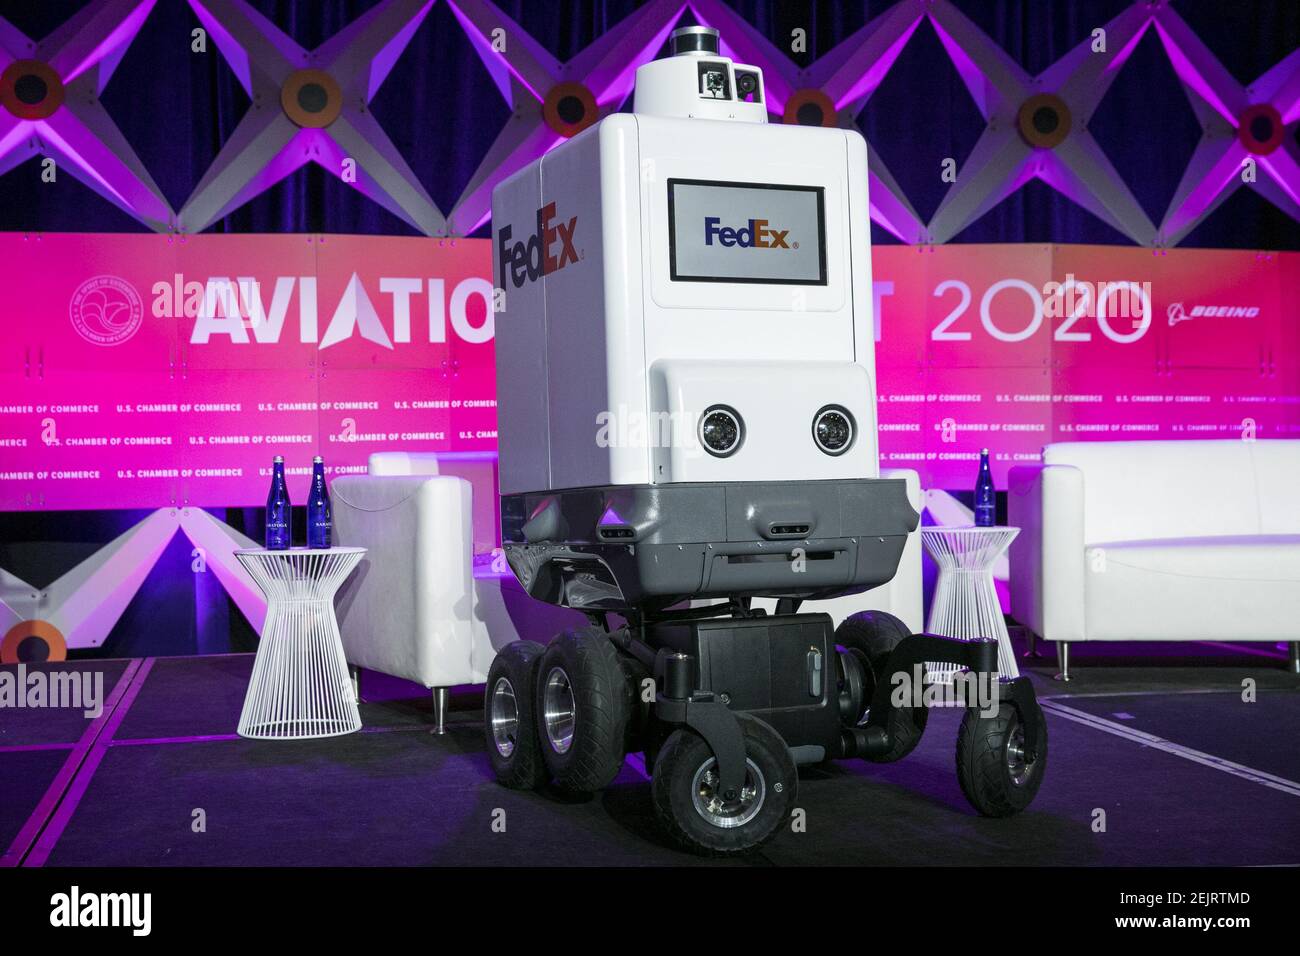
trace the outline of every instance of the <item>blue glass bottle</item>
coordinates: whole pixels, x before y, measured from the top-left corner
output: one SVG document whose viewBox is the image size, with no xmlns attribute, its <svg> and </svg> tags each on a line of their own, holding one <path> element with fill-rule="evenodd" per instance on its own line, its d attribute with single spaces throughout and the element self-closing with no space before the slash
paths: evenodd
<svg viewBox="0 0 1300 956">
<path fill-rule="evenodd" d="M 975 526 L 980 527 L 991 527 L 995 525 L 996 498 L 995 490 L 992 478 L 989 457 L 989 450 L 986 448 L 981 450 L 979 471 L 974 496 Z"/>
<path fill-rule="evenodd" d="M 307 504 L 307 543 L 309 548 L 318 549 L 327 549 L 331 547 L 332 529 L 332 511 L 325 478 L 323 458 L 317 455 L 313 460 L 313 471 L 311 488 Z"/>
<path fill-rule="evenodd" d="M 285 479 L 284 460 L 282 456 L 276 455 L 274 459 L 272 480 L 266 508 L 265 545 L 266 550 L 289 550 L 292 539 L 292 510 Z"/>
</svg>

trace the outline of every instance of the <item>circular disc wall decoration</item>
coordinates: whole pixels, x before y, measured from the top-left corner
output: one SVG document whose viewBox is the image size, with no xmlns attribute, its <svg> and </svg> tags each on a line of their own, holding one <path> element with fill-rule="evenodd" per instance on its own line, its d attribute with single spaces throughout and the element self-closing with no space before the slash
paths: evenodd
<svg viewBox="0 0 1300 956">
<path fill-rule="evenodd" d="M 795 91 L 787 101 L 782 121 L 788 125 L 820 126 L 833 128 L 837 126 L 838 112 L 830 98 L 820 89 L 805 88 Z"/>
<path fill-rule="evenodd" d="M 593 94 L 584 84 L 573 82 L 564 82 L 556 85 L 549 90 L 543 103 L 543 116 L 548 126 L 561 135 L 572 137 L 598 120 L 598 108 Z"/>
<path fill-rule="evenodd" d="M 1285 134 L 1285 128 L 1281 114 L 1272 104 L 1262 103 L 1250 106 L 1241 113 L 1237 130 L 1239 140 L 1248 151 L 1257 155 L 1268 155 L 1280 146 Z"/>
<path fill-rule="evenodd" d="M 0 102 L 13 116 L 26 120 L 39 120 L 47 118 L 57 111 L 64 101 L 64 86 L 58 74 L 49 66 L 41 61 L 27 59 L 11 62 L 0 75 Z"/>
<path fill-rule="evenodd" d="M 287 116 L 297 125 L 304 128 L 323 128 L 329 126 L 340 114 L 342 107 L 342 92 L 337 82 L 326 72 L 316 69 L 301 69 L 293 72 L 285 81 L 281 90 L 281 104 Z"/>
<path fill-rule="evenodd" d="M 0 663 L 33 663 L 49 661 L 62 661 L 67 659 L 67 648 L 66 641 L 60 630 L 46 620 L 29 619 L 12 626 L 0 642 Z"/>
<path fill-rule="evenodd" d="M 1051 149 L 1060 144 L 1069 135 L 1072 120 L 1069 108 L 1059 96 L 1047 93 L 1031 96 L 1022 103 L 1017 115 L 1017 123 L 1021 136 L 1029 145 L 1039 148 Z"/>
</svg>

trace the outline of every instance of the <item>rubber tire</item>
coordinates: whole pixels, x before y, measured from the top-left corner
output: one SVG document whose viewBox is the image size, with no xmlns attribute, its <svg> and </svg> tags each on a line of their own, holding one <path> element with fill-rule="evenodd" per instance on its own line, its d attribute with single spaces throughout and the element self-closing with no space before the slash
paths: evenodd
<svg viewBox="0 0 1300 956">
<path fill-rule="evenodd" d="M 536 721 L 535 698 L 536 675 L 545 647 L 537 642 L 519 640 L 507 645 L 496 656 L 489 670 L 485 692 L 484 711 L 485 735 L 490 762 L 498 782 L 511 789 L 536 789 L 546 782 L 546 772 L 542 757 Z M 505 677 L 514 689 L 518 720 L 515 748 L 510 756 L 505 758 L 497 749 L 492 730 L 492 696 L 499 679 Z"/>
<path fill-rule="evenodd" d="M 650 722 L 642 739 L 644 764 L 647 775 L 653 778 L 659 754 L 671 733 L 673 732 L 671 726 L 661 721 L 654 720 Z"/>
<path fill-rule="evenodd" d="M 546 648 L 537 673 L 535 695 L 539 743 L 546 769 L 558 785 L 574 792 L 589 793 L 603 789 L 616 777 L 623 765 L 626 730 L 631 714 L 632 693 L 617 652 L 605 631 L 598 627 L 592 626 L 564 632 Z M 556 666 L 563 668 L 569 679 L 575 707 L 573 740 L 565 754 L 558 753 L 551 744 L 545 730 L 543 696 L 547 675 Z"/>
<path fill-rule="evenodd" d="M 798 772 L 792 756 L 783 739 L 770 725 L 751 715 L 738 713 L 736 717 L 744 737 L 747 758 L 754 761 L 765 778 L 766 795 L 757 815 L 744 825 L 730 829 L 717 828 L 700 816 L 693 804 L 691 787 L 696 771 L 714 755 L 706 741 L 693 730 L 682 728 L 673 731 L 658 753 L 652 777 L 651 791 L 656 816 L 670 839 L 679 847 L 694 854 L 708 856 L 730 856 L 754 851 L 772 839 L 787 822 L 797 796 Z"/>
<path fill-rule="evenodd" d="M 1024 810 L 1036 796 L 1045 774 L 1048 754 L 1048 737 L 1045 719 L 1038 711 L 1039 748 L 1037 757 L 1030 766 L 1029 775 L 1023 784 L 1018 785 L 1013 781 L 1006 763 L 1006 744 L 1020 719 L 1018 710 L 1013 703 L 1002 702 L 995 717 L 984 717 L 974 708 L 967 708 L 958 733 L 956 754 L 958 778 L 963 793 L 974 808 L 982 815 L 990 817 L 1007 817 Z"/>
<path fill-rule="evenodd" d="M 651 671 L 641 661 L 630 654 L 619 651 L 618 656 L 625 683 L 629 691 L 629 715 L 624 734 L 624 750 L 628 753 L 643 751 L 646 745 L 652 710 L 653 696 L 649 702 L 642 699 L 642 684 L 644 680 L 652 679 Z"/>
<path fill-rule="evenodd" d="M 906 637 L 911 636 L 911 632 L 899 618 L 882 611 L 866 611 L 854 614 L 842 621 L 835 633 L 836 642 L 845 648 L 859 650 L 866 656 L 870 667 L 870 687 L 867 696 L 868 707 L 876 685 L 882 682 L 888 683 L 889 675 L 885 673 L 890 655 L 896 646 Z M 872 756 L 863 756 L 865 760 L 877 763 L 890 763 L 901 759 L 913 751 L 922 738 L 928 719 L 928 709 L 923 706 L 892 709 L 888 729 L 892 745 L 888 753 Z"/>
</svg>

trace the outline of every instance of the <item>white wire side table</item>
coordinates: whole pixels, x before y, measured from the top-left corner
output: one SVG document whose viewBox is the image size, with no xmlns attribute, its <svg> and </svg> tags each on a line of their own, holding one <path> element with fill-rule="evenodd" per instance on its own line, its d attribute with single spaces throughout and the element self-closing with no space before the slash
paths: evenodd
<svg viewBox="0 0 1300 956">
<path fill-rule="evenodd" d="M 923 545 L 939 567 L 939 573 L 927 625 L 928 633 L 960 639 L 996 638 L 998 642 L 998 666 L 1001 677 L 1016 678 L 1019 674 L 992 576 L 993 566 L 1019 533 L 1020 528 L 1003 526 L 984 527 L 968 526 L 946 527 L 937 526 L 922 528 Z M 927 678 L 936 684 L 951 684 L 955 674 L 964 668 L 957 664 L 927 662 Z"/>
<path fill-rule="evenodd" d="M 297 549 L 284 550 L 244 549 L 234 553 L 268 599 L 267 613 L 237 731 L 240 736 L 261 739 L 301 739 L 344 735 L 361 729 L 361 722 L 333 607 L 334 594 L 364 556 L 365 548 Z"/>
</svg>

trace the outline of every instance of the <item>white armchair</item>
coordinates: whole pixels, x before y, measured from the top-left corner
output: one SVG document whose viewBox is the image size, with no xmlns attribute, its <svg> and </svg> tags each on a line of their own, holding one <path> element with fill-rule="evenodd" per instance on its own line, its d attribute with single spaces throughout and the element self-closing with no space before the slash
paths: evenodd
<svg viewBox="0 0 1300 956">
<path fill-rule="evenodd" d="M 367 475 L 336 477 L 331 486 L 336 544 L 368 548 L 358 570 L 339 592 L 338 620 L 348 664 L 417 682 L 433 690 L 436 732 L 443 733 L 449 687 L 484 682 L 496 649 L 520 637 L 546 642 L 564 628 L 586 623 L 580 614 L 538 602 L 524 593 L 496 550 L 495 456 L 387 453 L 371 455 Z"/>
<path fill-rule="evenodd" d="M 1044 447 L 1043 465 L 1013 467 L 1009 482 L 1009 521 L 1022 529 L 1010 551 L 1011 612 L 1033 634 L 1057 643 L 1061 680 L 1069 680 L 1069 646 L 1076 641 L 1209 640 L 1291 642 L 1291 669 L 1295 671 L 1300 659 L 1300 441 L 1194 441 L 1062 442 Z"/>
</svg>

